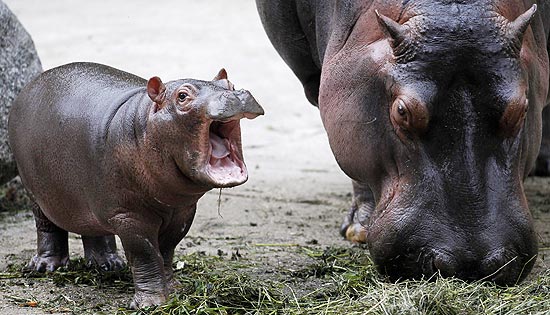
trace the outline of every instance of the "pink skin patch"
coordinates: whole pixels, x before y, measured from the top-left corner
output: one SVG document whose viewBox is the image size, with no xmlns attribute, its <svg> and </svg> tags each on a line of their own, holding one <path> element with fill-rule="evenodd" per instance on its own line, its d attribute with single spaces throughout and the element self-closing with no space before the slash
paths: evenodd
<svg viewBox="0 0 550 315">
<path fill-rule="evenodd" d="M 209 152 L 205 170 L 208 175 L 213 181 L 221 186 L 230 186 L 240 184 L 247 180 L 248 175 L 240 150 L 240 123 L 238 119 L 227 122 L 223 122 L 215 121 L 211 123 L 209 133 Z"/>
</svg>

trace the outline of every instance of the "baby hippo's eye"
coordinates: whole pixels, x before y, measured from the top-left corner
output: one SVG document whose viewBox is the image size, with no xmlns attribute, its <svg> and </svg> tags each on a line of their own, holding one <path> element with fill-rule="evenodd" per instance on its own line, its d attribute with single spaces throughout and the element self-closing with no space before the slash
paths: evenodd
<svg viewBox="0 0 550 315">
<path fill-rule="evenodd" d="M 178 101 L 180 102 L 184 102 L 188 96 L 188 94 L 184 92 L 179 92 L 177 96 Z"/>
</svg>

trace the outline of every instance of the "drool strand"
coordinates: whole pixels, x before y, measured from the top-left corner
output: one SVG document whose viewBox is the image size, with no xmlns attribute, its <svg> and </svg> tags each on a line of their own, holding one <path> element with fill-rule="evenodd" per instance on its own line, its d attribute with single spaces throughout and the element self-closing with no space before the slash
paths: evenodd
<svg viewBox="0 0 550 315">
<path fill-rule="evenodd" d="M 222 191 L 222 187 L 221 189 L 220 187 L 219 192 L 218 198 L 217 205 L 218 216 L 222 218 L 223 220 L 223 217 L 220 212 L 221 206 L 221 201 Z"/>
</svg>

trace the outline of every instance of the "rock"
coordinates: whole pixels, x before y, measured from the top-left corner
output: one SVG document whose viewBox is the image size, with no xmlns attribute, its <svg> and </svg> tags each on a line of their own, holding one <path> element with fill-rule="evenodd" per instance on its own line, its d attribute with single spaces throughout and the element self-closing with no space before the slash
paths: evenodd
<svg viewBox="0 0 550 315">
<path fill-rule="evenodd" d="M 30 209 L 32 203 L 30 198 L 28 194 L 24 188 L 19 176 L 16 177 L 5 184 L 0 186 L 0 212 L 25 209 Z"/>
<path fill-rule="evenodd" d="M 3 93 L 0 93 L 0 185 L 5 183 L 17 175 L 16 166 L 10 150 L 8 146 L 7 124 L 9 110 L 13 101 L 23 86 L 38 74 L 42 72 L 42 67 L 33 43 L 32 39 L 15 16 L 4 3 L 0 0 L 0 89 Z"/>
</svg>

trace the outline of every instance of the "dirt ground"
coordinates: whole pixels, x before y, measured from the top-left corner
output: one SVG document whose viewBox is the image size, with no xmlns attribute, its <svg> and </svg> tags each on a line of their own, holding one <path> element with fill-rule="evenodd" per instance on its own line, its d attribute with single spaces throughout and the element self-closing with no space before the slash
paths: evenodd
<svg viewBox="0 0 550 315">
<path fill-rule="evenodd" d="M 210 254 L 239 252 L 243 256 L 258 260 L 266 270 L 281 265 L 293 266 L 304 263 L 284 249 L 288 246 L 308 244 L 322 248 L 329 246 L 350 246 L 338 235 L 338 228 L 350 201 L 351 184 L 333 159 L 317 109 L 307 103 L 298 81 L 275 52 L 264 33 L 252 0 L 233 0 L 105 1 L 62 0 L 54 1 L 22 0 L 5 0 L 32 36 L 45 69 L 74 61 L 90 61 L 102 63 L 148 78 L 155 75 L 166 81 L 183 77 L 211 79 L 221 67 L 226 67 L 230 79 L 237 87 L 250 90 L 265 110 L 266 116 L 242 124 L 245 157 L 251 179 L 242 186 L 222 191 L 221 206 L 218 213 L 218 191 L 212 191 L 201 199 L 193 226 L 177 249 L 178 253 L 204 251 Z M 0 280 L 0 314 L 42 314 L 41 310 L 18 307 L 14 301 L 20 296 L 35 296 L 38 300 L 59 296 L 69 301 L 81 299 L 107 299 L 114 305 L 125 306 L 132 294 L 109 296 L 92 288 L 35 284 L 31 281 Z M 29 212 L 5 213 L 0 218 L 0 272 L 5 271 L 10 264 L 23 264 L 33 255 L 35 248 L 34 222 Z M 527 186 L 543 249 L 534 272 L 549 268 L 550 224 L 550 181 L 543 179 L 528 179 Z M 83 255 L 78 235 L 71 235 L 70 251 L 73 256 Z"/>
</svg>

